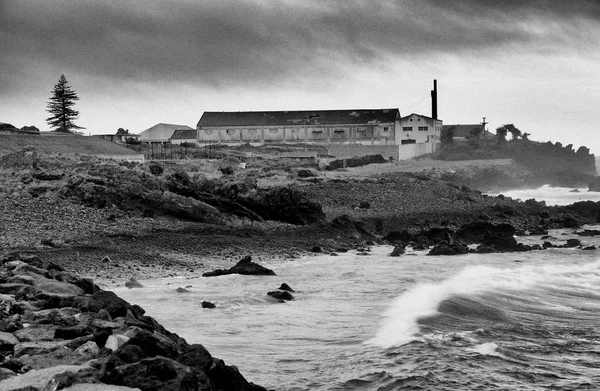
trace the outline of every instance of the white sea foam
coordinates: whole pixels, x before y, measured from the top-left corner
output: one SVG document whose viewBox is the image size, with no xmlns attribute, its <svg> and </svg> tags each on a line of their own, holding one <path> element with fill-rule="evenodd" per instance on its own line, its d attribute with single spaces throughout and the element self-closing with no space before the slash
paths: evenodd
<svg viewBox="0 0 600 391">
<path fill-rule="evenodd" d="M 586 279 L 587 286 L 592 286 L 589 281 L 594 279 L 596 288 L 600 285 L 600 277 L 598 273 L 600 266 L 600 261 L 581 265 L 561 265 L 525 266 L 517 268 L 505 269 L 482 266 L 468 267 L 455 276 L 438 283 L 429 283 L 419 284 L 396 298 L 384 315 L 384 319 L 381 326 L 375 336 L 366 343 L 385 348 L 403 345 L 416 339 L 415 335 L 419 332 L 418 319 L 437 314 L 437 308 L 441 302 L 455 295 L 469 295 L 496 290 L 509 291 L 525 291 L 537 286 L 546 286 L 551 285 L 559 288 L 567 286 L 580 287 L 582 277 Z"/>
<path fill-rule="evenodd" d="M 496 343 L 492 342 L 487 342 L 489 343 L 484 343 L 471 348 L 467 348 L 466 350 L 470 352 L 478 353 L 484 355 L 497 356 L 501 356 L 501 355 L 497 350 L 498 346 Z"/>
</svg>

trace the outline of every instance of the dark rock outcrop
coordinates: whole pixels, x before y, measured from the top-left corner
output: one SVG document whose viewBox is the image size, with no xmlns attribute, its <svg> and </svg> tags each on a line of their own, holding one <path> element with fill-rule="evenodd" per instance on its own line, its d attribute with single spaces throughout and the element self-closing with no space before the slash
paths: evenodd
<svg viewBox="0 0 600 391">
<path fill-rule="evenodd" d="M 283 291 L 294 292 L 296 292 L 286 283 L 282 283 L 280 287 L 278 289 Z"/>
<path fill-rule="evenodd" d="M 454 241 L 450 242 L 446 241 L 442 241 L 433 247 L 427 255 L 454 255 L 467 254 L 469 251 L 467 245 L 459 241 Z"/>
<path fill-rule="evenodd" d="M 144 310 L 136 305 L 131 305 L 111 292 L 98 289 L 92 282 L 88 293 L 74 283 L 83 280 L 64 271 L 43 269 L 37 260 L 29 260 L 34 266 L 21 260 L 15 254 L 0 269 L 0 291 L 5 295 L 0 310 L 0 390 L 55 390 L 83 384 L 108 384 L 148 390 L 254 390 L 261 391 L 266 389 L 248 382 L 237 369 L 210 355 L 202 345 L 191 345 L 175 334 L 168 331 L 151 317 L 144 315 Z"/>
<path fill-rule="evenodd" d="M 252 261 L 251 256 L 246 256 L 239 261 L 236 265 L 229 269 L 217 269 L 213 271 L 203 273 L 202 276 L 207 277 L 219 276 L 224 275 L 232 274 L 253 275 L 277 275 L 273 271 L 258 264 Z"/>
<path fill-rule="evenodd" d="M 283 301 L 287 301 L 294 300 L 294 297 L 287 291 L 271 291 L 267 293 L 267 295 L 276 299 L 281 302 Z"/>
</svg>

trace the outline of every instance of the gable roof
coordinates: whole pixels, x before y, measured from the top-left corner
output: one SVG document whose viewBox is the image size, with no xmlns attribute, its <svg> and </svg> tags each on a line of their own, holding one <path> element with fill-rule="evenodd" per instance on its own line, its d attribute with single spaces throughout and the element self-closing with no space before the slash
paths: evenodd
<svg viewBox="0 0 600 391">
<path fill-rule="evenodd" d="M 185 140 L 194 139 L 194 141 L 197 137 L 197 130 L 193 129 L 176 129 L 172 136 L 171 137 L 172 140 Z"/>
<path fill-rule="evenodd" d="M 363 109 L 361 110 L 325 110 L 303 111 L 278 111 L 234 112 L 204 112 L 201 118 L 197 124 L 198 128 L 213 126 L 274 126 L 309 125 L 362 124 L 392 123 L 399 118 L 399 109 Z"/>
<path fill-rule="evenodd" d="M 140 133 L 140 137 L 142 141 L 166 141 L 170 140 L 176 130 L 184 129 L 187 130 L 194 130 L 194 129 L 186 125 L 169 124 L 163 123 L 159 123 L 147 129 Z"/>
<path fill-rule="evenodd" d="M 433 118 L 421 114 L 413 113 L 409 114 L 411 115 L 404 116 L 400 119 L 404 119 L 412 116 L 416 116 L 430 120 L 434 119 Z"/>
</svg>

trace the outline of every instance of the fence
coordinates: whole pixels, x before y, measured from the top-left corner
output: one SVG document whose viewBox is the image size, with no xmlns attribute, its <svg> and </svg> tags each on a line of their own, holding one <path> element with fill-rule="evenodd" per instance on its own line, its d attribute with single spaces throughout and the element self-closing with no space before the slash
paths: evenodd
<svg viewBox="0 0 600 391">
<path fill-rule="evenodd" d="M 174 144 L 166 143 L 143 143 L 139 144 L 125 144 L 126 147 L 144 155 L 145 160 L 181 160 L 204 159 L 218 159 L 222 158 L 222 153 L 217 147 L 217 143 L 207 144 L 203 146 L 199 146 L 191 143 Z"/>
</svg>

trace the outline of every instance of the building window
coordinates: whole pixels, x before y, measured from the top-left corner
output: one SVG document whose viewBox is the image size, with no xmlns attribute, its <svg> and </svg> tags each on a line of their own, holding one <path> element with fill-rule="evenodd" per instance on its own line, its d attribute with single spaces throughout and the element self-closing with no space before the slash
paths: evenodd
<svg viewBox="0 0 600 391">
<path fill-rule="evenodd" d="M 404 139 L 406 140 L 401 140 L 401 144 L 415 144 L 416 142 L 416 140 L 412 139 Z"/>
<path fill-rule="evenodd" d="M 204 131 L 206 133 L 204 134 L 211 135 L 213 134 L 213 130 L 208 130 L 208 129 Z"/>
<path fill-rule="evenodd" d="M 346 132 L 345 131 L 344 129 L 336 129 L 335 128 L 334 133 L 338 134 L 342 134 Z"/>
<path fill-rule="evenodd" d="M 389 127 L 384 127 L 383 130 L 384 132 L 388 132 L 389 131 Z"/>
<path fill-rule="evenodd" d="M 403 127 L 403 131 L 412 131 L 413 129 L 413 127 Z"/>
<path fill-rule="evenodd" d="M 428 130 L 428 126 L 419 126 L 418 129 L 420 131 L 426 131 Z"/>
<path fill-rule="evenodd" d="M 227 129 L 226 132 L 227 135 L 233 135 L 235 134 L 235 130 L 233 129 Z"/>
<path fill-rule="evenodd" d="M 271 134 L 275 134 L 278 133 L 278 129 L 269 129 L 269 133 Z"/>
</svg>

